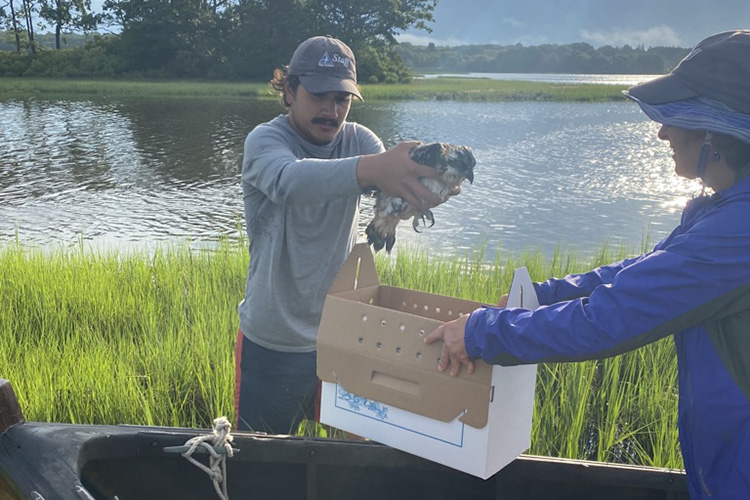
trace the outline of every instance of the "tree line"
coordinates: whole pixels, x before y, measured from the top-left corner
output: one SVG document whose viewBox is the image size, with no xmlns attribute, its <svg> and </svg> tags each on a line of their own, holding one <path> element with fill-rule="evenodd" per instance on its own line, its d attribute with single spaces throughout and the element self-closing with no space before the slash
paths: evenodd
<svg viewBox="0 0 750 500">
<path fill-rule="evenodd" d="M 627 45 L 618 48 L 607 45 L 596 49 L 588 43 L 576 43 L 564 45 L 553 45 L 525 46 L 518 44 L 508 46 L 492 45 L 473 45 L 450 47 L 436 46 L 432 43 L 426 46 L 419 46 L 408 43 L 400 43 L 396 50 L 406 65 L 416 71 L 425 72 L 541 73 L 646 74 L 664 74 L 672 68 L 688 53 L 689 49 L 674 47 L 651 47 L 647 49 L 643 46 L 632 47 Z"/>
<path fill-rule="evenodd" d="M 267 80 L 275 67 L 288 61 L 293 51 L 300 42 L 312 35 L 332 34 L 350 45 L 357 56 L 360 79 L 364 82 L 395 82 L 408 80 L 410 73 L 394 50 L 396 33 L 413 28 L 431 31 L 429 27 L 437 0 L 369 0 L 362 2 L 347 0 L 105 0 L 101 12 L 92 12 L 90 0 L 0 0 L 0 25 L 15 50 L 0 53 L 0 75 L 53 76 L 117 76 L 243 80 Z M 82 48 L 61 50 L 64 33 L 102 31 L 111 30 L 109 35 L 96 35 Z M 46 50 L 38 43 L 35 20 L 46 23 L 57 35 L 56 50 Z"/>
<path fill-rule="evenodd" d="M 105 0 L 101 12 L 93 12 L 90 0 L 0 0 L 0 76 L 179 78 L 262 81 L 269 78 L 274 68 L 287 61 L 298 43 L 312 35 L 331 34 L 351 45 L 357 57 L 360 82 L 366 83 L 391 83 L 408 81 L 412 71 L 468 72 L 665 73 L 688 51 L 677 47 L 601 47 L 597 49 L 586 43 L 532 46 L 469 45 L 456 47 L 420 46 L 395 41 L 397 33 L 414 28 L 429 32 L 437 0 L 158 0 Z M 42 24 L 54 34 L 37 34 Z"/>
</svg>

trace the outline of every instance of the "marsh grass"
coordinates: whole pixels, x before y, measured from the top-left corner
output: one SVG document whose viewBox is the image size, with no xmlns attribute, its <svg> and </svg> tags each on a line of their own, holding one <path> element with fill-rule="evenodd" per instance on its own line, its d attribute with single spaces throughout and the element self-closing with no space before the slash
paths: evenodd
<svg viewBox="0 0 750 500">
<path fill-rule="evenodd" d="M 129 96 L 164 97 L 240 97 L 275 98 L 266 83 L 202 82 L 186 81 L 106 80 L 51 79 L 47 78 L 18 78 L 2 77 L 0 81 L 0 95 L 9 96 L 39 95 L 58 96 L 78 95 L 83 96 L 114 96 L 125 97 Z"/>
<path fill-rule="evenodd" d="M 568 101 L 587 102 L 624 100 L 621 91 L 625 86 L 583 84 L 577 85 L 516 81 L 506 81 L 478 78 L 434 78 L 430 79 L 415 79 L 411 84 L 379 85 L 361 85 L 364 100 L 424 100 L 429 99 L 471 101 Z M 88 80 L 32 78 L 6 78 L 0 78 L 0 95 L 7 96 L 45 95 L 52 96 L 99 96 L 214 97 L 248 97 L 266 99 L 278 99 L 265 82 L 244 83 L 238 82 Z"/>
<path fill-rule="evenodd" d="M 564 101 L 586 102 L 619 101 L 625 100 L 621 92 L 626 86 L 595 84 L 559 84 L 553 83 L 489 79 L 483 78 L 458 78 L 441 77 L 426 79 L 418 79 L 408 84 L 380 85 L 363 85 L 363 99 L 385 99 L 408 100 L 430 99 L 443 100 L 474 101 Z"/>
<path fill-rule="evenodd" d="M 1 376 L 12 380 L 28 420 L 82 423 L 118 423 L 207 427 L 215 416 L 229 412 L 232 393 L 234 336 L 237 329 L 235 309 L 244 283 L 245 255 L 237 248 L 223 243 L 212 254 L 181 248 L 162 249 L 150 254 L 136 252 L 125 254 L 74 250 L 42 251 L 13 244 L 0 252 L 0 336 L 6 340 L 0 346 Z"/>
<path fill-rule="evenodd" d="M 27 420 L 35 421 L 114 424 L 118 423 L 208 428 L 216 416 L 233 414 L 234 345 L 237 328 L 236 306 L 242 296 L 247 262 L 246 242 L 239 239 L 220 241 L 214 251 L 194 251 L 185 244 L 141 253 L 76 249 L 42 250 L 15 243 L 0 245 L 0 355 L 0 377 L 11 380 Z M 581 363 L 554 363 L 539 365 L 530 454 L 537 454 L 682 468 L 677 437 L 676 361 L 670 339 L 611 359 Z M 604 244 L 587 258 L 560 247 L 549 257 L 535 251 L 501 254 L 488 263 L 482 250 L 451 256 L 430 256 L 417 249 L 401 248 L 395 257 L 376 256 L 381 283 L 493 303 L 506 293 L 515 267 L 526 266 L 534 280 L 583 271 L 637 252 Z M 301 433 L 329 436 L 332 430 L 308 422 L 300 428 Z"/>
</svg>

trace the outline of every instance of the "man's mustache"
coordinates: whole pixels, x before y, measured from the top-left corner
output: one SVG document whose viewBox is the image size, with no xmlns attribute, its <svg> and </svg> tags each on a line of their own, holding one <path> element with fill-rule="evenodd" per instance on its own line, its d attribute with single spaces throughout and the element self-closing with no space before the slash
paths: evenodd
<svg viewBox="0 0 750 500">
<path fill-rule="evenodd" d="M 329 125 L 333 127 L 338 127 L 339 125 L 338 120 L 334 119 L 322 118 L 313 118 L 312 122 L 315 124 L 322 124 Z"/>
</svg>

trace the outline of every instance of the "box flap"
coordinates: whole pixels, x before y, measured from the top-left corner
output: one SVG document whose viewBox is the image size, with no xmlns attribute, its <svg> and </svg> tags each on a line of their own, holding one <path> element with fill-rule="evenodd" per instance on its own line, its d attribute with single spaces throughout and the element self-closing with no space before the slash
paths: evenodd
<svg viewBox="0 0 750 500">
<path fill-rule="evenodd" d="M 529 274 L 526 267 L 520 267 L 514 271 L 514 273 L 506 305 L 507 308 L 515 307 L 533 310 L 539 307 L 538 299 Z"/>
<path fill-rule="evenodd" d="M 361 243 L 354 246 L 349 256 L 342 266 L 336 278 L 328 291 L 329 294 L 337 293 L 343 291 L 377 285 L 380 284 L 372 252 L 366 243 Z"/>
<path fill-rule="evenodd" d="M 462 422 L 476 428 L 482 428 L 487 424 L 491 390 L 492 367 L 479 359 L 475 364 L 475 372 L 470 375 L 464 370 L 456 378 L 438 370 L 438 360 L 441 353 L 442 343 L 423 344 L 423 337 L 443 323 L 437 320 L 329 295 L 324 308 L 318 338 L 318 377 L 325 382 L 338 383 L 348 392 L 440 421 L 449 422 L 459 417 Z"/>
<path fill-rule="evenodd" d="M 475 428 L 483 428 L 487 422 L 492 390 L 491 385 L 492 367 L 479 359 L 475 364 L 475 372 L 470 375 L 464 371 L 456 378 L 437 369 L 442 344 L 425 345 L 423 337 L 447 320 L 456 318 L 461 313 L 469 313 L 482 304 L 472 301 L 380 285 L 372 253 L 368 244 L 356 244 L 330 289 L 324 306 L 318 337 L 318 375 L 323 381 L 340 384 L 345 390 L 363 397 L 444 422 L 454 421 L 459 416 L 461 421 Z"/>
</svg>

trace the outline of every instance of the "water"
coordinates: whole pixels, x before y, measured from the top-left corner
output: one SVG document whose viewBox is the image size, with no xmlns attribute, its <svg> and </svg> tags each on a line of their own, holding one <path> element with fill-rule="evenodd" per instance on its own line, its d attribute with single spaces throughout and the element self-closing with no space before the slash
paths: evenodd
<svg viewBox="0 0 750 500">
<path fill-rule="evenodd" d="M 94 248 L 140 248 L 185 241 L 195 245 L 211 245 L 220 235 L 236 235 L 243 224 L 240 173 L 243 137 L 257 124 L 279 114 L 278 103 L 241 99 L 28 99 L 0 99 L 0 242 L 14 240 L 44 246 L 73 246 L 81 241 Z M 655 242 L 677 224 L 682 206 L 699 188 L 698 184 L 675 177 L 668 147 L 656 138 L 657 127 L 630 102 L 592 104 L 535 102 L 481 103 L 426 101 L 422 102 L 368 102 L 355 104 L 351 118 L 371 127 L 389 146 L 402 139 L 449 141 L 473 146 L 478 161 L 474 185 L 464 185 L 462 194 L 434 210 L 436 225 L 418 234 L 406 222 L 398 229 L 397 244 L 453 255 L 487 244 L 489 259 L 498 248 L 512 251 L 534 249 L 550 252 L 558 245 L 587 253 L 607 241 L 637 247 L 647 235 Z M 364 200 L 360 233 L 370 218 L 371 200 Z"/>
<path fill-rule="evenodd" d="M 630 86 L 653 79 L 662 75 L 644 74 L 568 74 L 546 73 L 444 73 L 440 74 L 435 74 L 425 75 L 420 78 L 453 77 L 476 78 L 483 78 L 499 80 L 530 81 L 535 82 L 569 84 L 597 84 Z"/>
</svg>

